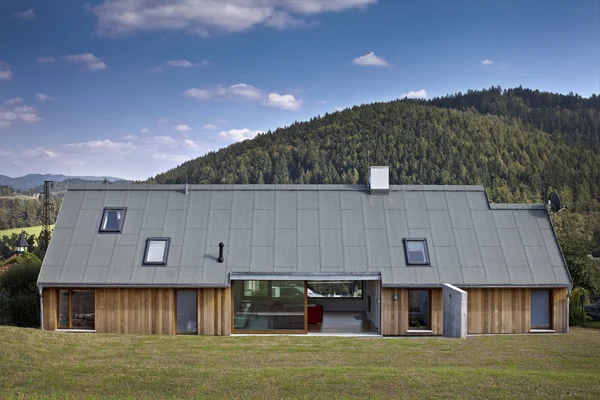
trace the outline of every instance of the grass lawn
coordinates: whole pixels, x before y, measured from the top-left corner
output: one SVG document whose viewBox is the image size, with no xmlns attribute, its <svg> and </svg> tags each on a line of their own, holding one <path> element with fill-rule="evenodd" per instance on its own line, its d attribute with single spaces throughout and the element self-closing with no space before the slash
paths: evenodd
<svg viewBox="0 0 600 400">
<path fill-rule="evenodd" d="M 477 336 L 462 340 L 435 338 L 385 338 L 279 337 L 229 337 L 69 334 L 0 326 L 0 398 L 254 398 L 258 399 L 303 398 L 441 398 L 554 398 L 559 397 L 600 398 L 600 334 L 595 329 L 575 328 L 567 335 Z"/>
<path fill-rule="evenodd" d="M 5 235 L 9 236 L 9 237 L 14 233 L 20 234 L 23 229 L 28 235 L 32 235 L 32 234 L 36 235 L 37 238 L 42 230 L 42 226 L 32 226 L 34 227 L 18 228 L 14 228 L 2 230 L 0 230 L 0 238 Z M 54 227 L 54 225 L 50 225 L 50 226 L 51 231 Z"/>
</svg>

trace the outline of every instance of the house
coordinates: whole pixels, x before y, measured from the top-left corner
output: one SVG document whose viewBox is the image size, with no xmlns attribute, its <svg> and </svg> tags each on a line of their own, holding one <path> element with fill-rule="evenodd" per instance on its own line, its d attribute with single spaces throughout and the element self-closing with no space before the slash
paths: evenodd
<svg viewBox="0 0 600 400">
<path fill-rule="evenodd" d="M 370 185 L 71 185 L 66 194 L 38 280 L 42 301 L 42 329 L 91 331 L 109 333 L 228 335 L 240 333 L 345 333 L 362 332 L 389 336 L 412 335 L 444 335 L 448 325 L 462 323 L 471 334 L 493 333 L 568 332 L 568 294 L 572 284 L 545 205 L 515 204 L 490 204 L 482 186 L 389 186 L 387 167 L 372 167 Z M 449 310 L 451 294 L 466 293 L 466 313 Z M 444 290 L 455 290 L 446 298 Z"/>
</svg>

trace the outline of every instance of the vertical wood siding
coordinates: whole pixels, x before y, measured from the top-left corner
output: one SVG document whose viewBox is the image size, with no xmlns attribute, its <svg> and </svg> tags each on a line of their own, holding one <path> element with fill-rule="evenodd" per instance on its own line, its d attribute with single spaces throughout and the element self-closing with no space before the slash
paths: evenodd
<svg viewBox="0 0 600 400">
<path fill-rule="evenodd" d="M 58 300 L 58 296 L 57 289 L 43 289 L 42 295 L 43 297 L 43 324 L 44 330 L 53 330 L 57 329 Z"/>
<path fill-rule="evenodd" d="M 442 289 L 431 289 L 431 333 L 418 333 L 409 331 L 408 296 L 408 289 L 404 288 L 382 288 L 381 319 L 381 334 L 385 336 L 418 335 L 442 335 L 443 331 L 443 324 Z M 398 300 L 393 300 L 394 293 L 399 295 Z"/>
<path fill-rule="evenodd" d="M 530 319 L 531 289 L 465 289 L 468 293 L 468 313 L 467 317 L 469 334 L 529 333 L 530 329 Z M 552 316 L 552 326 L 555 332 L 566 333 L 567 320 L 566 311 L 566 301 L 568 290 L 564 288 L 551 289 L 553 310 L 551 310 Z"/>
</svg>

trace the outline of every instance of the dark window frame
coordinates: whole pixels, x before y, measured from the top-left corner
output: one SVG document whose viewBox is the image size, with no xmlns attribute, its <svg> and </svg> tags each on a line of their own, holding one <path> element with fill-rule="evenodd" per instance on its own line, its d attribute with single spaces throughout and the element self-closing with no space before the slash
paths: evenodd
<svg viewBox="0 0 600 400">
<path fill-rule="evenodd" d="M 127 211 L 127 207 L 104 207 L 99 228 L 99 233 L 121 233 L 123 229 L 125 219 Z M 107 211 L 123 211 L 123 216 L 120 221 L 118 229 L 103 229 L 104 222 L 107 217 Z"/>
<path fill-rule="evenodd" d="M 427 238 L 403 238 L 403 243 L 406 265 L 408 266 L 412 265 L 421 266 L 430 266 L 430 260 L 427 243 Z M 407 242 L 422 242 L 424 246 L 424 250 L 425 262 L 410 262 L 408 253 L 408 249 Z"/>
<path fill-rule="evenodd" d="M 57 301 L 56 318 L 56 330 L 78 330 L 87 331 L 96 329 L 95 319 L 96 303 L 95 294 L 95 289 L 85 288 L 62 288 L 56 290 Z M 73 327 L 73 314 L 72 297 L 74 291 L 79 292 L 88 291 L 93 293 L 94 301 L 94 327 L 90 329 L 90 328 Z M 61 325 L 60 312 L 60 308 L 61 292 L 65 291 L 69 295 L 67 296 L 68 314 L 68 322 L 67 326 Z"/>
<path fill-rule="evenodd" d="M 407 313 L 408 317 L 407 330 L 410 331 L 432 331 L 432 290 L 423 288 L 408 289 L 407 298 L 407 306 L 408 308 Z M 421 327 L 410 327 L 410 292 L 418 292 L 423 291 L 428 293 L 428 305 L 429 303 L 428 317 L 429 327 L 425 328 Z"/>
<path fill-rule="evenodd" d="M 554 320 L 553 315 L 554 317 L 553 291 L 550 289 L 531 289 L 530 296 L 530 311 L 529 315 L 530 321 L 530 329 L 537 330 L 554 330 Z M 549 316 L 548 315 L 549 327 L 543 326 L 531 325 L 533 309 L 532 304 L 532 292 L 547 292 L 548 294 L 549 310 L 548 308 Z"/>
<path fill-rule="evenodd" d="M 199 327 L 198 314 L 200 297 L 197 289 L 176 289 L 175 292 L 175 316 L 174 327 L 176 335 L 199 335 Z M 196 330 L 193 332 L 180 332 L 177 330 L 178 318 L 178 300 L 177 293 L 180 292 L 194 292 L 196 297 L 195 300 L 195 304 L 196 326 Z"/>
<path fill-rule="evenodd" d="M 150 237 L 146 239 L 146 243 L 143 260 L 143 265 L 152 265 L 156 266 L 158 265 L 162 265 L 166 266 L 167 264 L 171 238 L 169 237 Z M 148 254 L 150 243 L 154 241 L 162 241 L 166 242 L 165 246 L 165 250 L 163 254 L 163 261 L 147 261 Z"/>
</svg>

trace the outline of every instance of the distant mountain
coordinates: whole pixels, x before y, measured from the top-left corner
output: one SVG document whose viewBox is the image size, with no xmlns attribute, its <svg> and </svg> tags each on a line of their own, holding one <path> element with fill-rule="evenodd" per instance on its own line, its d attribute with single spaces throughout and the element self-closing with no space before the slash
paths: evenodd
<svg viewBox="0 0 600 400">
<path fill-rule="evenodd" d="M 71 177 L 59 174 L 30 174 L 23 176 L 14 178 L 3 175 L 0 175 L 0 185 L 8 186 L 16 190 L 28 190 L 43 185 L 44 181 L 49 180 L 60 182 L 70 179 L 80 179 L 86 181 L 103 181 L 105 178 L 112 182 L 117 181 L 122 181 L 122 178 L 110 177 L 78 176 L 71 176 Z"/>
</svg>

